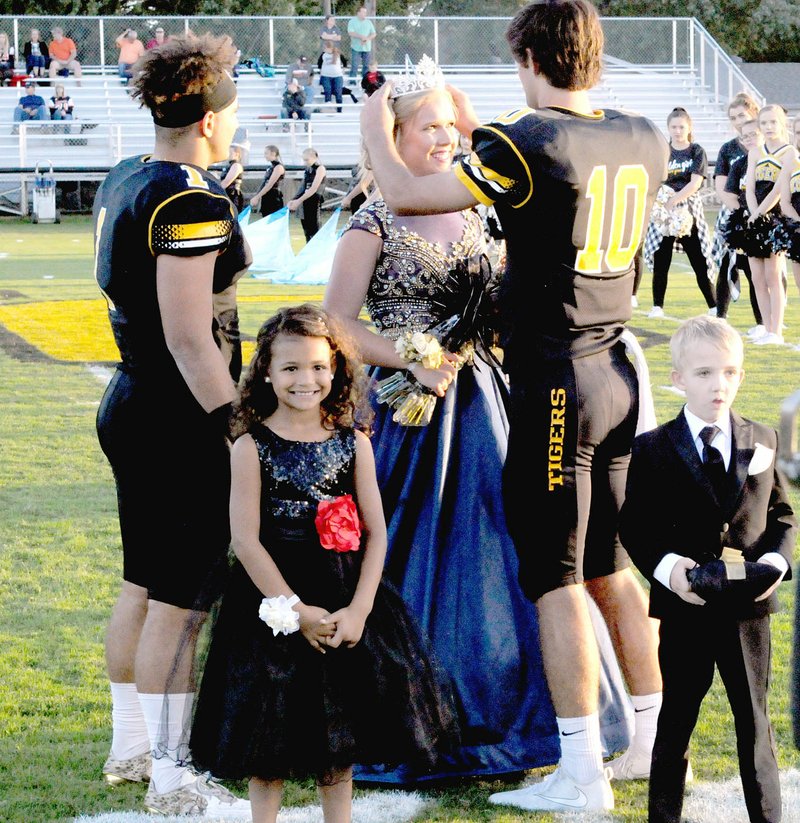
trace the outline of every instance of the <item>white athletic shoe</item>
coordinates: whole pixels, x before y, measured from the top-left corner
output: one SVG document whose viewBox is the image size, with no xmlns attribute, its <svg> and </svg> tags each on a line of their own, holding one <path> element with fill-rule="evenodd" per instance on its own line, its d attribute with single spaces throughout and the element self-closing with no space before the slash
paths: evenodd
<svg viewBox="0 0 800 823">
<path fill-rule="evenodd" d="M 162 815 L 182 815 L 191 814 L 216 820 L 221 818 L 252 821 L 252 812 L 249 800 L 239 798 L 219 783 L 200 774 L 195 780 L 172 791 L 164 793 L 156 792 L 152 781 L 145 797 L 144 805 L 149 812 Z"/>
<path fill-rule="evenodd" d="M 653 306 L 648 313 L 648 318 L 664 318 L 664 311 L 662 307 L 658 306 Z"/>
<path fill-rule="evenodd" d="M 784 345 L 784 340 L 783 336 L 775 333 L 765 333 L 765 334 L 752 340 L 753 343 L 757 345 Z"/>
<path fill-rule="evenodd" d="M 709 308 L 707 312 L 708 316 L 716 317 L 718 316 L 716 307 L 711 307 L 713 308 Z"/>
<path fill-rule="evenodd" d="M 610 779 L 619 781 L 649 779 L 650 774 L 651 756 L 628 749 L 621 755 L 605 764 L 606 768 L 611 772 Z M 689 783 L 693 781 L 692 763 L 688 762 L 685 782 Z"/>
<path fill-rule="evenodd" d="M 547 811 L 572 812 L 600 810 L 610 810 L 614 808 L 614 796 L 609 782 L 610 770 L 604 769 L 591 783 L 581 784 L 574 780 L 559 766 L 556 770 L 539 782 L 520 789 L 496 793 L 489 796 L 489 802 L 496 805 L 506 805 L 532 811 L 540 810 Z"/>
<path fill-rule="evenodd" d="M 750 328 L 746 333 L 746 336 L 752 340 L 754 340 L 766 334 L 766 328 L 760 324 Z"/>
<path fill-rule="evenodd" d="M 631 306 L 635 308 L 636 306 L 637 308 L 639 304 L 638 299 L 636 295 L 632 295 L 631 298 Z"/>
</svg>

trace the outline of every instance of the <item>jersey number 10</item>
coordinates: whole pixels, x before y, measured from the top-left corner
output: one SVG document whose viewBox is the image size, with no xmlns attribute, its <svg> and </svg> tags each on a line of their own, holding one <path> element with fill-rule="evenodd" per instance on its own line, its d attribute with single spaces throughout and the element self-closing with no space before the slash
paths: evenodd
<svg viewBox="0 0 800 823">
<path fill-rule="evenodd" d="M 608 201 L 608 177 L 606 165 L 594 166 L 588 182 L 586 196 L 590 203 L 584 246 L 576 255 L 575 270 L 586 274 L 624 271 L 630 268 L 641 242 L 644 229 L 646 203 L 649 184 L 649 177 L 644 165 L 621 165 L 614 176 L 609 223 L 606 217 L 606 205 Z M 600 247 L 605 234 L 608 238 L 607 248 Z"/>
</svg>

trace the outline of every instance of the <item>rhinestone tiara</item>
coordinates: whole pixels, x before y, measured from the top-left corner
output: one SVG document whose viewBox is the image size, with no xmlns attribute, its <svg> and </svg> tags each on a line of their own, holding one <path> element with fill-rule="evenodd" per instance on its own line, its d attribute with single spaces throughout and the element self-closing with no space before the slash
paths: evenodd
<svg viewBox="0 0 800 823">
<path fill-rule="evenodd" d="M 445 79 L 441 70 L 434 60 L 425 54 L 415 66 L 407 54 L 405 60 L 405 68 L 402 74 L 391 77 L 392 85 L 391 98 L 393 99 L 410 94 L 422 92 L 433 89 L 445 87 Z"/>
</svg>

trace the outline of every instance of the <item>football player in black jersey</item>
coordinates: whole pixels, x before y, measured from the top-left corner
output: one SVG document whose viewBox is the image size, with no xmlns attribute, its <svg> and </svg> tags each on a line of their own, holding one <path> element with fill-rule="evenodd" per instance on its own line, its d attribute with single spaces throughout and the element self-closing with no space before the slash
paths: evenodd
<svg viewBox="0 0 800 823">
<path fill-rule="evenodd" d="M 123 550 L 123 585 L 107 629 L 106 654 L 112 693 L 113 740 L 103 772 L 109 783 L 151 780 L 144 805 L 161 814 L 250 815 L 250 803 L 174 764 L 169 756 L 151 760 L 150 750 L 175 748 L 192 701 L 189 666 L 171 672 L 188 617 L 210 577 L 224 569 L 229 541 L 228 505 L 229 485 L 228 417 L 241 364 L 235 289 L 251 260 L 231 203 L 208 166 L 226 158 L 237 124 L 237 89 L 229 73 L 236 55 L 229 38 L 174 38 L 147 53 L 134 67 L 133 94 L 153 115 L 156 143 L 152 155 L 124 160 L 108 173 L 95 199 L 95 277 L 107 301 L 110 322 L 121 358 L 101 403 L 97 421 L 98 437 L 115 476 Z"/>
<path fill-rule="evenodd" d="M 504 361 L 512 386 L 512 424 L 505 473 L 505 502 L 508 524 L 520 557 L 520 580 L 529 597 L 537 602 L 545 670 L 558 721 L 562 753 L 558 769 L 542 782 L 528 788 L 491 795 L 490 802 L 534 810 L 568 811 L 613 808 L 613 794 L 603 765 L 597 709 L 598 655 L 586 601 L 587 592 L 597 601 L 607 621 L 636 711 L 634 737 L 628 750 L 611 764 L 616 779 L 647 777 L 661 694 L 655 623 L 648 618 L 646 597 L 617 538 L 617 520 L 640 403 L 636 374 L 625 354 L 624 323 L 630 318 L 634 263 L 658 186 L 665 177 L 668 151 L 664 137 L 649 120 L 632 114 L 593 110 L 587 93 L 600 78 L 603 35 L 596 9 L 586 0 L 551 0 L 529 4 L 514 17 L 507 34 L 529 106 L 507 112 L 482 128 L 464 95 L 455 90 L 460 132 L 472 137 L 473 152 L 453 171 L 416 178 L 404 167 L 391 141 L 392 113 L 386 103 L 390 89 L 378 90 L 363 107 L 360 124 L 377 182 L 392 211 L 409 214 L 452 212 L 482 203 L 495 205 L 507 243 L 508 261 L 500 304 L 509 323 L 504 342 Z"/>
</svg>

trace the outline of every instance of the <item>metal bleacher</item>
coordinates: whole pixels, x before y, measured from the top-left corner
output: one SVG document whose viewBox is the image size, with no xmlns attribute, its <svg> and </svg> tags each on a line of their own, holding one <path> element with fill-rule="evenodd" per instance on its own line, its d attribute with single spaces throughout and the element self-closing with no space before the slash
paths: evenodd
<svg viewBox="0 0 800 823">
<path fill-rule="evenodd" d="M 31 122 L 12 128 L 12 113 L 23 87 L 0 88 L 0 155 L 3 159 L 0 182 L 8 184 L 18 168 L 17 178 L 29 184 L 33 168 L 53 166 L 60 180 L 101 180 L 106 170 L 124 157 L 152 150 L 153 132 L 149 114 L 132 99 L 116 75 L 88 68 L 79 87 L 74 78 L 60 78 L 75 103 L 75 120 L 70 123 Z M 334 104 L 324 104 L 319 89 L 307 107 L 312 112 L 307 122 L 280 120 L 280 103 L 285 75 L 278 66 L 274 77 L 263 77 L 245 68 L 238 78 L 240 125 L 246 133 L 249 152 L 245 160 L 248 177 L 259 178 L 266 144 L 278 145 L 286 167 L 302 165 L 302 150 L 313 145 L 325 165 L 341 167 L 340 177 L 348 176 L 344 169 L 360 159 L 359 116 L 361 106 L 345 95 L 341 113 L 336 113 Z M 674 106 L 684 106 L 693 118 L 695 140 L 704 146 L 712 164 L 720 145 L 731 137 L 724 106 L 712 89 L 704 86 L 697 71 L 688 65 L 633 65 L 607 57 L 601 82 L 589 95 L 596 108 L 623 108 L 649 116 L 666 134 L 666 116 Z M 444 67 L 448 82 L 464 90 L 470 97 L 480 120 L 488 121 L 499 112 L 526 104 L 514 65 Z M 45 84 L 37 90 L 46 101 L 53 91 Z M 363 93 L 359 85 L 352 85 L 358 99 Z M 382 67 L 387 76 L 396 67 Z"/>
</svg>

